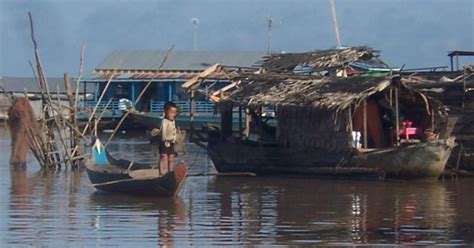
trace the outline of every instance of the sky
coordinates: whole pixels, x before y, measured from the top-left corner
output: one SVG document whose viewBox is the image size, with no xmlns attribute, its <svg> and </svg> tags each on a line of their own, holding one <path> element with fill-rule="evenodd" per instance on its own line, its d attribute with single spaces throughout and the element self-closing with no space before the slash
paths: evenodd
<svg viewBox="0 0 474 248">
<path fill-rule="evenodd" d="M 32 12 L 36 36 L 46 76 L 61 76 L 65 71 L 77 76 L 81 44 L 85 46 L 84 72 L 90 75 L 94 67 L 111 51 L 121 49 L 133 50 L 154 49 L 167 49 L 174 44 L 176 50 L 193 50 L 193 33 L 192 18 L 198 18 L 198 50 L 222 50 L 267 51 L 267 19 L 273 17 L 272 38 L 272 52 L 299 52 L 317 49 L 335 48 L 336 44 L 330 9 L 329 0 L 118 0 L 0 0 L 0 76 L 33 76 L 28 61 L 34 58 L 27 13 Z M 334 0 L 342 43 L 346 46 L 366 45 L 381 50 L 381 56 L 389 65 L 411 68 L 449 65 L 447 52 L 453 50 L 474 50 L 474 0 Z M 474 64 L 474 59 L 462 59 L 462 63 Z"/>
</svg>

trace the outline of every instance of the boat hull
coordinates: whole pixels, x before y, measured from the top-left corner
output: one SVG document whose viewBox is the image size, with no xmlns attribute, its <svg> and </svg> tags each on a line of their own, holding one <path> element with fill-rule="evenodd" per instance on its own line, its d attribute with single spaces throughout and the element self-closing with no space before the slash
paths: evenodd
<svg viewBox="0 0 474 248">
<path fill-rule="evenodd" d="M 171 197 L 179 193 L 187 174 L 187 170 L 184 162 L 179 163 L 174 170 L 162 176 L 154 176 L 137 178 L 131 176 L 131 172 L 137 171 L 128 171 L 112 165 L 95 165 L 92 158 L 86 162 L 86 170 L 90 180 L 96 189 L 102 191 L 128 194 L 138 196 Z M 157 169 L 144 169 L 140 172 L 145 172 L 150 175 L 156 174 Z"/>
<path fill-rule="evenodd" d="M 447 140 L 438 140 L 399 148 L 385 149 L 377 151 L 362 153 L 355 155 L 350 161 L 350 166 L 376 169 L 382 172 L 385 176 L 393 178 L 437 178 L 441 175 L 445 168 L 448 160 L 455 145 L 454 139 L 449 139 Z"/>
<path fill-rule="evenodd" d="M 372 176 L 394 178 L 438 178 L 444 169 L 455 142 L 450 139 L 423 143 L 402 147 L 382 149 L 372 152 L 339 154 L 325 151 L 297 152 L 282 148 L 278 146 L 246 145 L 231 143 L 225 143 L 209 144 L 208 149 L 209 154 L 218 172 L 251 172 L 259 175 L 278 174 L 289 174 L 356 177 L 361 176 Z"/>
</svg>

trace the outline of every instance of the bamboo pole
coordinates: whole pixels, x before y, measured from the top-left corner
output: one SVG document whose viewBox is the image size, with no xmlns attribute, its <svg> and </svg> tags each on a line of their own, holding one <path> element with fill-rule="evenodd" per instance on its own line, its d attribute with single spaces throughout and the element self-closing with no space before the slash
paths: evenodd
<svg viewBox="0 0 474 248">
<path fill-rule="evenodd" d="M 45 118 L 49 118 L 49 112 L 52 100 L 48 84 L 45 77 L 42 65 L 36 40 L 34 34 L 34 28 L 32 16 L 30 12 L 28 12 L 29 19 L 31 40 L 32 40 L 36 64 L 36 69 L 35 76 L 37 79 L 42 92 L 42 96 L 44 100 L 44 90 L 46 93 L 48 102 L 51 103 L 48 105 L 44 105 L 44 109 Z M 55 140 L 54 134 L 54 130 L 52 130 L 52 126 L 46 125 L 44 130 L 47 136 L 47 140 L 52 139 L 50 140 Z M 51 144 L 47 141 L 48 151 L 55 150 L 58 148 L 54 145 L 56 144 Z M 52 159 L 58 160 L 61 158 L 55 157 Z M 52 112 L 54 118 L 55 113 L 54 111 L 50 111 Z"/>
<path fill-rule="evenodd" d="M 114 75 L 114 73 L 112 73 L 112 74 L 109 78 L 109 79 L 106 84 L 106 85 L 99 98 L 97 101 L 96 105 L 94 107 L 93 111 L 90 116 L 89 115 L 88 121 L 83 131 L 83 136 L 90 125 L 90 123 L 94 117 L 95 114 L 97 110 L 100 103 L 101 103 L 102 99 L 104 96 L 108 88 L 109 87 Z"/>
<path fill-rule="evenodd" d="M 28 136 L 30 141 L 29 146 L 30 144 L 30 150 L 33 154 L 37 160 L 40 164 L 45 164 L 44 156 L 40 156 L 42 155 L 41 149 L 42 151 L 41 146 L 33 133 L 31 129 L 28 129 Z"/>
<path fill-rule="evenodd" d="M 114 74 L 114 73 L 112 73 L 107 82 L 105 87 L 100 96 L 94 108 L 92 113 L 91 113 L 85 126 L 81 134 L 83 134 L 80 136 L 84 136 L 87 131 L 96 112 L 99 105 L 113 78 Z M 79 144 L 76 144 L 73 154 L 75 154 L 77 150 L 78 148 L 79 150 Z M 113 71 L 115 72 L 115 70 Z"/>
<path fill-rule="evenodd" d="M 36 71 L 31 61 L 32 60 L 28 60 L 29 64 L 34 76 L 36 82 L 39 90 L 40 90 L 42 99 L 42 105 L 44 108 L 44 104 L 46 101 L 44 95 L 44 90 L 39 81 L 39 79 Z"/>
<path fill-rule="evenodd" d="M 161 70 L 165 63 L 168 58 L 169 54 L 170 54 L 174 47 L 174 45 L 172 45 L 167 52 L 160 65 L 153 77 L 149 79 L 149 80 L 137 98 L 132 106 L 133 109 L 140 100 L 153 81 L 159 74 L 160 69 Z M 128 116 L 130 113 L 130 111 L 127 111 L 122 117 L 121 119 L 112 133 L 109 137 L 105 145 L 106 148 L 110 143 L 113 138 L 123 122 Z"/>
<path fill-rule="evenodd" d="M 9 94 L 8 96 L 8 93 L 6 89 L 5 89 L 3 85 L 0 85 L 0 87 L 7 98 L 11 104 L 13 104 L 13 100 Z"/>
<path fill-rule="evenodd" d="M 56 126 L 56 127 L 63 150 L 62 156 L 62 160 L 67 161 L 69 161 L 71 168 L 74 166 L 71 160 L 69 159 L 73 156 L 69 153 L 68 147 L 65 141 L 64 137 L 65 133 L 64 132 L 66 128 L 63 122 L 64 122 L 64 112 L 62 108 L 60 107 L 58 112 L 56 114 L 57 119 L 55 120 Z M 59 89 L 59 85 L 57 85 L 57 100 L 59 104 L 60 102 Z M 67 163 L 64 164 L 67 165 Z"/>
<path fill-rule="evenodd" d="M 79 95 L 79 92 L 80 82 L 82 78 L 83 69 L 84 53 L 85 47 L 83 44 L 81 47 L 80 58 L 80 62 L 78 76 L 76 83 L 75 93 L 74 100 L 74 109 L 78 110 L 77 109 Z M 77 123 L 77 116 L 74 116 L 74 123 Z M 86 97 L 84 94 L 84 98 Z"/>
<path fill-rule="evenodd" d="M 71 128 L 75 133 L 75 135 L 79 136 L 81 138 L 86 138 L 86 136 L 84 135 L 82 135 L 82 131 L 79 130 L 76 125 L 73 124 L 69 122 L 66 122 L 66 125 L 68 125 L 70 129 Z"/>
<path fill-rule="evenodd" d="M 368 100 L 364 99 L 363 104 L 363 144 L 364 148 L 367 148 L 368 146 L 368 139 L 367 134 L 368 130 L 367 125 L 367 101 Z"/>
<path fill-rule="evenodd" d="M 104 108 L 97 118 L 95 120 L 97 123 L 100 122 L 101 119 L 103 115 L 107 110 L 110 104 L 112 103 L 113 99 L 112 97 L 110 100 L 109 98 L 109 100 Z M 92 133 L 97 133 L 97 125 L 94 125 L 93 130 L 92 128 Z"/>
</svg>

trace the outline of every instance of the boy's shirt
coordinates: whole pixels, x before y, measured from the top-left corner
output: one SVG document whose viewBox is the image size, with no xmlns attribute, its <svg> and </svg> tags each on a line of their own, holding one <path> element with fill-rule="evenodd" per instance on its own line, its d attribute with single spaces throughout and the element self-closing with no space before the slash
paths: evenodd
<svg viewBox="0 0 474 248">
<path fill-rule="evenodd" d="M 176 141 L 176 131 L 175 122 L 174 120 L 172 121 L 166 118 L 163 118 L 161 122 L 161 126 L 160 128 L 162 141 L 170 141 L 170 140 L 174 142 Z"/>
</svg>

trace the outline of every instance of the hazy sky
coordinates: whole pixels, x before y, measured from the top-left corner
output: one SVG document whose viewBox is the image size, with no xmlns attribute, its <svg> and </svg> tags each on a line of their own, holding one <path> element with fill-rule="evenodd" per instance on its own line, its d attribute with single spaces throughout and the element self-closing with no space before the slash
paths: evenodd
<svg viewBox="0 0 474 248">
<path fill-rule="evenodd" d="M 266 51 L 267 37 L 267 17 L 274 17 L 272 51 L 303 51 L 335 47 L 335 39 L 328 0 L 181 0 L 163 1 L 159 0 L 0 0 L 0 76 L 32 76 L 28 61 L 33 59 L 32 44 L 29 35 L 27 12 L 31 11 L 34 19 L 37 39 L 47 76 L 59 76 L 66 72 L 77 75 L 80 47 L 82 43 L 86 46 L 85 70 L 88 74 L 111 51 L 117 49 L 166 49 L 174 43 L 179 50 L 191 50 L 193 46 L 191 18 L 196 17 L 200 20 L 198 27 L 198 49 L 203 50 L 237 50 Z M 382 50 L 382 59 L 395 66 L 406 64 L 406 68 L 448 65 L 447 50 L 474 50 L 474 0 L 335 0 L 342 42 L 345 46 L 366 45 Z M 472 59 L 464 62 L 473 63 Z"/>
</svg>

